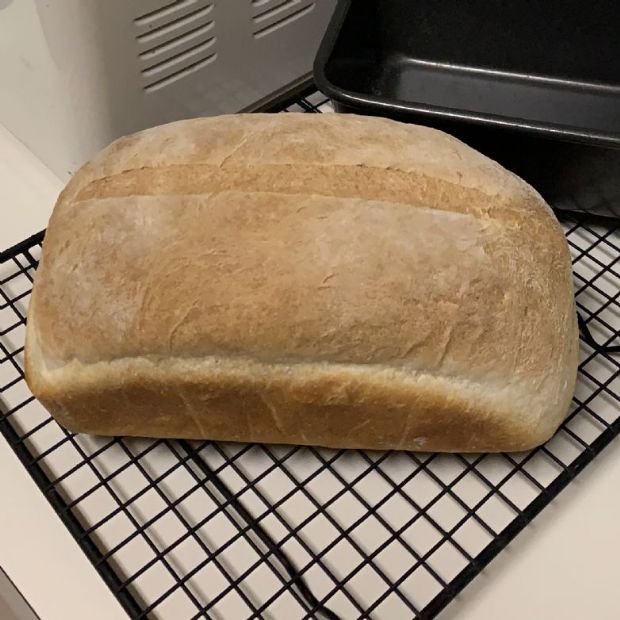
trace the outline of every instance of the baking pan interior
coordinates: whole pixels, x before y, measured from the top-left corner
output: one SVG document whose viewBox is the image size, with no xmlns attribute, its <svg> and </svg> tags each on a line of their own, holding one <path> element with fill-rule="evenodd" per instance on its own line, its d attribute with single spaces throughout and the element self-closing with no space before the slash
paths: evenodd
<svg viewBox="0 0 620 620">
<path fill-rule="evenodd" d="M 512 0 L 508 2 L 491 2 L 485 0 L 365 0 L 351 2 L 323 67 L 324 75 L 332 91 L 342 91 L 353 97 L 368 97 L 380 102 L 398 102 L 432 110 L 450 110 L 484 118 L 506 119 L 515 124 L 571 128 L 579 132 L 600 134 L 613 138 L 620 137 L 620 6 L 616 0 Z"/>
</svg>

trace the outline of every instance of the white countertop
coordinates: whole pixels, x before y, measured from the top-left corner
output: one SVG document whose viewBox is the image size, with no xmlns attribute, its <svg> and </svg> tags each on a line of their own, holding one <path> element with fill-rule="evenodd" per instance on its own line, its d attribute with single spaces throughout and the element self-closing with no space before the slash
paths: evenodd
<svg viewBox="0 0 620 620">
<path fill-rule="evenodd" d="M 614 620 L 618 617 L 617 587 L 620 534 L 617 525 L 620 521 L 620 441 L 615 441 L 503 552 L 465 590 L 441 615 L 442 620 L 514 620 L 524 618 L 546 618 Z M 3 500 L 0 512 L 0 564 L 43 620 L 114 620 L 127 617 L 6 443 L 0 438 L 0 486 Z M 7 131 L 0 125 L 0 202 L 1 206 L 0 250 L 44 228 L 62 183 Z"/>
</svg>

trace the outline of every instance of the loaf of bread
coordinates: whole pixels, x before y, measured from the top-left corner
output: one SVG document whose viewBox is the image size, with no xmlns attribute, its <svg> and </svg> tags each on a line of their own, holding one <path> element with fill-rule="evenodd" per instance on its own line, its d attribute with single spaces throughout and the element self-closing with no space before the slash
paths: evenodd
<svg viewBox="0 0 620 620">
<path fill-rule="evenodd" d="M 27 319 L 26 376 L 32 391 L 59 422 L 72 431 L 109 435 L 129 435 L 433 451 L 510 451 L 530 448 L 550 438 L 568 411 L 576 377 L 578 341 L 569 253 L 562 229 L 544 201 L 527 183 L 447 134 L 427 128 L 353 115 L 259 114 L 188 120 L 154 128 L 118 140 L 82 168 L 62 192 L 49 224 Z"/>
</svg>

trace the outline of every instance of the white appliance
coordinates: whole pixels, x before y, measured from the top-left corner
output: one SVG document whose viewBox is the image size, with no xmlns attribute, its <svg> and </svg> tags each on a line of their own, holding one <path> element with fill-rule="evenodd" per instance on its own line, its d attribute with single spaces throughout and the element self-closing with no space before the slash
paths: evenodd
<svg viewBox="0 0 620 620">
<path fill-rule="evenodd" d="M 311 72 L 312 60 L 337 0 L 0 0 L 0 121 L 63 180 L 69 177 L 84 160 L 117 137 L 146 127 L 182 118 L 240 111 Z"/>
</svg>

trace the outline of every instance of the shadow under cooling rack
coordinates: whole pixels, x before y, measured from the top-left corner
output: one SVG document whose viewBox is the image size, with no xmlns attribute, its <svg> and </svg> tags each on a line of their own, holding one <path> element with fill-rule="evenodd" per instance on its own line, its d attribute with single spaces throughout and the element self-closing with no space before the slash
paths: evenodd
<svg viewBox="0 0 620 620">
<path fill-rule="evenodd" d="M 32 397 L 23 379 L 23 349 L 26 311 L 43 236 L 39 234 L 15 247 L 0 266 L 0 430 L 85 553 L 132 618 L 389 618 L 432 618 L 619 433 L 620 427 L 620 360 L 582 341 L 579 380 L 570 416 L 547 445 L 528 453 L 473 456 L 331 450 L 317 448 L 95 437 L 64 432 Z M 595 341 L 611 343 L 620 332 L 620 233 L 611 223 L 601 225 L 581 216 L 563 214 L 562 219 L 573 257 L 577 305 Z M 332 109 L 320 93 L 312 93 L 286 108 L 312 114 Z"/>
</svg>

